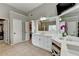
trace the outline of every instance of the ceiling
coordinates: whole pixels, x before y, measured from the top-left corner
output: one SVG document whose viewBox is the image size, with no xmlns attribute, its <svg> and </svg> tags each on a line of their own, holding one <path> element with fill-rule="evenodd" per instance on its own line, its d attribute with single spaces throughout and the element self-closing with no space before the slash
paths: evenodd
<svg viewBox="0 0 79 59">
<path fill-rule="evenodd" d="M 73 16 L 73 15 L 76 15 L 79 14 L 79 3 L 76 3 L 76 5 L 68 10 L 67 10 L 61 14 L 63 14 L 63 16 Z M 63 14 L 64 13 L 64 14 Z"/>
<path fill-rule="evenodd" d="M 44 3 L 9 3 L 7 4 L 17 9 L 25 12 L 26 13 L 27 13 L 37 7 L 43 4 Z"/>
</svg>

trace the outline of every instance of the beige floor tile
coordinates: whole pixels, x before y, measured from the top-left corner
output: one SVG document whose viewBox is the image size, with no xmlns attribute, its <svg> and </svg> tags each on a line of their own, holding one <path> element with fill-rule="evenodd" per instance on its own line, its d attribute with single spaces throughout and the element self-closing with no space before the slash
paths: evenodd
<svg viewBox="0 0 79 59">
<path fill-rule="evenodd" d="M 30 41 L 25 42 L 21 43 L 11 46 L 13 45 L 9 45 L 2 43 L 0 43 L 0 56 L 51 56 L 51 53 L 47 51 L 37 47 L 33 46 Z"/>
</svg>

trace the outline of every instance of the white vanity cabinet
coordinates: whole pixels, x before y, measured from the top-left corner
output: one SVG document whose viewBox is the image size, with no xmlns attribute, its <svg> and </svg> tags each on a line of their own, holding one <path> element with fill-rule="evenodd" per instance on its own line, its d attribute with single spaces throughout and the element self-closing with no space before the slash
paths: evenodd
<svg viewBox="0 0 79 59">
<path fill-rule="evenodd" d="M 46 36 L 40 35 L 39 38 L 40 40 L 39 41 L 40 47 L 49 51 L 51 51 L 52 44 L 51 37 L 50 36 Z"/>
<path fill-rule="evenodd" d="M 53 51 L 51 50 L 52 46 L 52 40 L 50 36 L 46 36 L 38 34 L 33 34 L 32 37 L 32 44 L 36 46 L 44 49 L 48 51 Z"/>
</svg>

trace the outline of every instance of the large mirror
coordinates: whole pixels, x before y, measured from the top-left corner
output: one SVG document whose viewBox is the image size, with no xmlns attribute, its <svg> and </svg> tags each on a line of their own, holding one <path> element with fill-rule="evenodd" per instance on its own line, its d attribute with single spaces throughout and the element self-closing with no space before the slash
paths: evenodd
<svg viewBox="0 0 79 59">
<path fill-rule="evenodd" d="M 79 24 L 78 17 L 66 17 L 64 18 L 63 16 L 62 21 L 60 21 L 60 30 L 61 32 L 66 34 L 67 35 L 79 37 Z"/>
<path fill-rule="evenodd" d="M 56 31 L 56 21 L 52 21 L 42 20 L 44 21 L 39 21 L 38 24 L 38 31 Z"/>
</svg>

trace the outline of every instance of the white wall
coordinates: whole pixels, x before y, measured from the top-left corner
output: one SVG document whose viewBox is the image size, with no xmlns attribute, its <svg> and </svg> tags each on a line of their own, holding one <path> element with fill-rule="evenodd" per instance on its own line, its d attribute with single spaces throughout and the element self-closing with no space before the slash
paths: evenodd
<svg viewBox="0 0 79 59">
<path fill-rule="evenodd" d="M 29 13 L 29 17 L 33 19 L 38 19 L 42 16 L 53 16 L 51 17 L 56 16 L 57 16 L 57 12 L 56 5 L 55 3 L 46 3 L 48 4 L 44 4 L 36 8 Z M 32 17 L 31 15 L 32 13 Z"/>
<path fill-rule="evenodd" d="M 13 10 L 14 11 L 18 13 L 20 13 L 24 15 L 27 15 L 23 12 L 21 12 L 21 11 L 14 8 L 5 4 L 0 4 L 0 18 L 9 18 L 9 11 Z"/>
<path fill-rule="evenodd" d="M 9 25 L 10 21 L 9 23 L 10 17 L 10 11 L 14 11 L 21 14 L 26 15 L 25 13 L 12 7 L 5 4 L 0 4 L 0 18 L 2 19 L 6 19 L 4 20 L 8 21 L 7 26 L 7 39 L 10 39 L 10 26 L 9 28 L 10 24 Z"/>
</svg>

